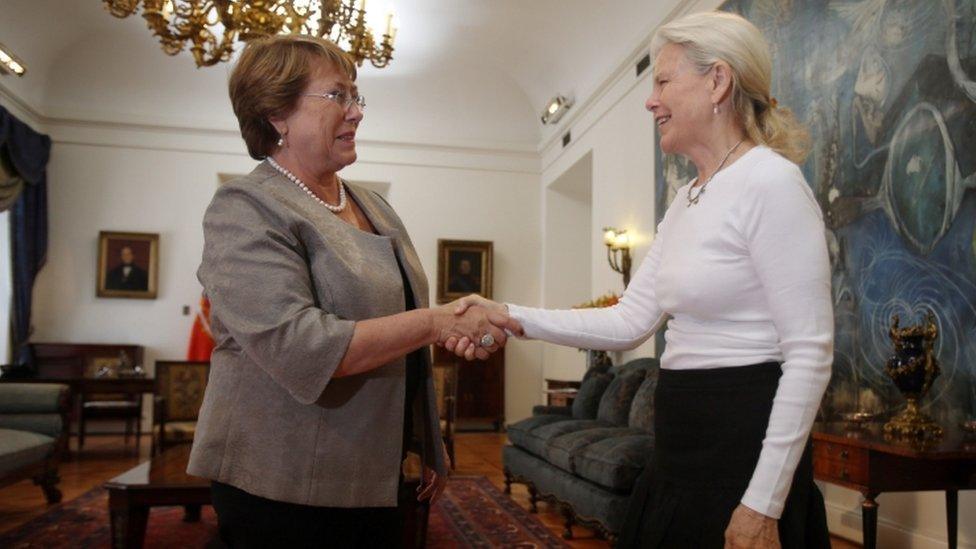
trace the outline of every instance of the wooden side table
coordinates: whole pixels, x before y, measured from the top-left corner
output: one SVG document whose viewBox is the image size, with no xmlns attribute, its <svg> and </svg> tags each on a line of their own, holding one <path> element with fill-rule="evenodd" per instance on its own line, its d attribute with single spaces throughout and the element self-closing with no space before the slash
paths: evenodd
<svg viewBox="0 0 976 549">
<path fill-rule="evenodd" d="M 817 479 L 858 491 L 862 494 L 862 527 L 864 548 L 871 549 L 877 545 L 877 496 L 884 492 L 929 491 L 933 490 L 944 491 L 946 500 L 948 547 L 954 549 L 957 545 L 958 503 L 958 490 L 976 489 L 976 438 L 966 436 L 958 429 L 947 429 L 943 439 L 927 445 L 895 441 L 886 441 L 881 433 L 881 424 L 875 424 L 855 429 L 844 423 L 815 424 L 812 435 L 813 445 L 814 474 Z"/>
<path fill-rule="evenodd" d="M 548 406 L 571 406 L 576 396 L 581 385 L 581 381 L 560 380 L 545 378 L 545 392 Z"/>
</svg>

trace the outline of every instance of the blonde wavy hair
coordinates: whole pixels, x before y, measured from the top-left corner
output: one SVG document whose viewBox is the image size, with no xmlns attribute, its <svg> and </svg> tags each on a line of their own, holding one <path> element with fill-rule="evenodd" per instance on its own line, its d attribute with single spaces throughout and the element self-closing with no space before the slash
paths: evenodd
<svg viewBox="0 0 976 549">
<path fill-rule="evenodd" d="M 714 11 L 691 14 L 667 23 L 658 29 L 652 41 L 652 56 L 656 56 L 665 45 L 671 43 L 682 46 L 686 56 L 702 75 L 718 61 L 724 61 L 732 69 L 732 108 L 748 137 L 756 143 L 765 145 L 797 164 L 802 164 L 811 147 L 809 133 L 788 108 L 778 106 L 770 91 L 772 64 L 769 48 L 759 29 L 741 16 L 725 12 Z"/>
</svg>

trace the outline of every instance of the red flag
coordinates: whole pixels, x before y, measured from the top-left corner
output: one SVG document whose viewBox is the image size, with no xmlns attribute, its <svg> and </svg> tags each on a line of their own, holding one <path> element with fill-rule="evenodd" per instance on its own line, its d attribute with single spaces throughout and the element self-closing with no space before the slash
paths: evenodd
<svg viewBox="0 0 976 549">
<path fill-rule="evenodd" d="M 214 347 L 214 343 L 210 327 L 210 303 L 205 295 L 201 297 L 200 308 L 197 312 L 192 328 L 187 355 L 187 360 L 194 361 L 210 361 L 212 352 Z"/>
</svg>

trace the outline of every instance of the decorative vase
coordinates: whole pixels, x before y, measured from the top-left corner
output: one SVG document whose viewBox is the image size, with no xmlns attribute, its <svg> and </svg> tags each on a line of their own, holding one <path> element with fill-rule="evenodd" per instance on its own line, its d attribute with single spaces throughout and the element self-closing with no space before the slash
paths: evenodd
<svg viewBox="0 0 976 549">
<path fill-rule="evenodd" d="M 890 333 L 894 346 L 894 355 L 887 360 L 885 370 L 907 401 L 906 408 L 885 424 L 883 428 L 885 435 L 896 437 L 925 438 L 937 438 L 942 436 L 944 430 L 919 409 L 919 402 L 929 390 L 933 382 L 940 374 L 940 369 L 934 354 L 933 344 L 938 335 L 938 328 L 933 314 L 929 312 L 923 324 L 904 328 L 899 328 L 899 316 L 894 314 Z"/>
</svg>

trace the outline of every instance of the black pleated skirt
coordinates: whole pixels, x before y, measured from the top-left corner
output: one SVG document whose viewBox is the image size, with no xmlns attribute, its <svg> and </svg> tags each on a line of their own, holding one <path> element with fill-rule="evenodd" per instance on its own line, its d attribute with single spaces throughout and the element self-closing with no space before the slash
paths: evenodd
<svg viewBox="0 0 976 549">
<path fill-rule="evenodd" d="M 764 440 L 774 397 L 782 371 L 777 362 L 749 366 L 701 370 L 661 370 L 655 396 L 655 447 L 651 461 L 635 486 L 617 547 L 625 548 L 723 548 L 725 530 L 753 475 Z M 793 479 L 783 514 L 778 523 L 782 548 L 830 548 L 823 497 L 813 481 L 811 446 L 809 441 Z"/>
</svg>

